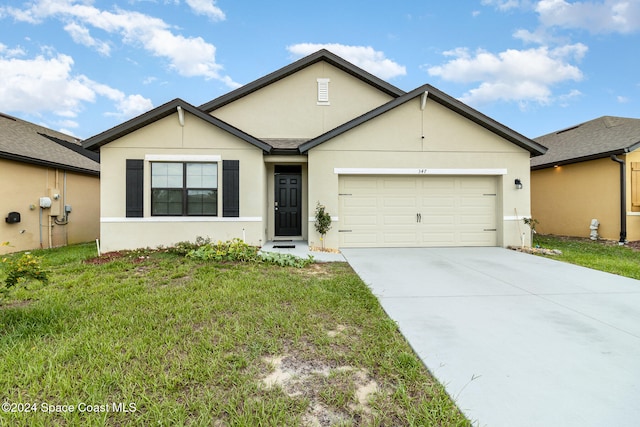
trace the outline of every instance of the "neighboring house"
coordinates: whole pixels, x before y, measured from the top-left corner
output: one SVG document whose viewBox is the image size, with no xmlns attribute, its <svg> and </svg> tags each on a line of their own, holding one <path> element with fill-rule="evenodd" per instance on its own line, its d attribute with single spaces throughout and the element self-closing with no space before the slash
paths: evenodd
<svg viewBox="0 0 640 427">
<path fill-rule="evenodd" d="M 79 140 L 67 135 L 4 114 L 0 114 L 0 210 L 0 242 L 9 242 L 10 246 L 0 246 L 0 253 L 58 246 L 94 240 L 99 237 L 99 159 L 96 153 L 83 149 Z"/>
<path fill-rule="evenodd" d="M 324 239 L 327 248 L 353 247 L 486 246 L 520 245 L 528 234 L 520 217 L 530 215 L 529 158 L 543 153 L 546 148 L 487 117 L 427 84 L 407 93 L 323 49 L 197 108 L 179 98 L 85 141 L 84 147 L 101 152 L 101 243 L 103 250 L 165 245 L 204 236 L 220 241 L 237 237 L 257 246 L 274 239 L 305 239 L 312 246 L 322 246 L 314 226 L 314 210 L 320 202 L 333 217 L 332 227 Z M 518 190 L 516 180 L 525 186 Z"/>
<path fill-rule="evenodd" d="M 534 139 L 548 148 L 547 154 L 531 159 L 532 216 L 539 221 L 538 229 L 541 233 L 548 234 L 588 237 L 591 231 L 590 226 L 593 219 L 599 222 L 598 235 L 602 238 L 622 241 L 629 240 L 640 240 L 640 153 L 637 149 L 640 145 L 640 119 L 605 116 Z"/>
</svg>

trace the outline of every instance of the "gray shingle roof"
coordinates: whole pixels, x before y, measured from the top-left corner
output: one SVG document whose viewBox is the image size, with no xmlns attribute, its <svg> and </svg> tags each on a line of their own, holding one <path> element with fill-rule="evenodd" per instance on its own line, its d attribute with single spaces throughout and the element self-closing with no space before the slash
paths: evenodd
<svg viewBox="0 0 640 427">
<path fill-rule="evenodd" d="M 68 135 L 10 116 L 0 113 L 0 157 L 16 161 L 95 175 L 99 174 L 99 162 L 93 153 L 83 149 L 79 140 Z"/>
<path fill-rule="evenodd" d="M 607 157 L 614 154 L 622 154 L 633 151 L 640 146 L 640 119 L 606 116 L 599 118 L 562 130 L 533 139 L 537 142 L 549 148 L 545 155 L 537 157 L 531 159 L 532 169 L 541 169 L 554 166 Z"/>
</svg>

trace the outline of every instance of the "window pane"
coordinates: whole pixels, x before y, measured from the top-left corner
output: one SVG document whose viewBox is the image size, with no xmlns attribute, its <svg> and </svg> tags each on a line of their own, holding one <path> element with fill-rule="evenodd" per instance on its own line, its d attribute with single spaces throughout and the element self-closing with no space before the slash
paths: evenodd
<svg viewBox="0 0 640 427">
<path fill-rule="evenodd" d="M 152 164 L 152 188 L 181 188 L 183 185 L 183 163 L 163 163 L 157 162 Z"/>
<path fill-rule="evenodd" d="M 152 215 L 182 215 L 183 211 L 182 204 L 182 190 L 152 189 Z"/>
<path fill-rule="evenodd" d="M 217 163 L 187 163 L 187 188 L 217 188 Z"/>
<path fill-rule="evenodd" d="M 213 190 L 188 190 L 187 195 L 187 215 L 209 215 L 213 216 L 217 215 L 217 190 L 211 189 Z"/>
</svg>

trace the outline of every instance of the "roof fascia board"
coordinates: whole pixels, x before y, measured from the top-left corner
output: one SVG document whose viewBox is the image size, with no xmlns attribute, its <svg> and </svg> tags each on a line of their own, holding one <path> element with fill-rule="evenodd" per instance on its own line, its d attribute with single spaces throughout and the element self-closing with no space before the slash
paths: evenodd
<svg viewBox="0 0 640 427">
<path fill-rule="evenodd" d="M 0 152 L 0 158 L 38 166 L 50 167 L 63 170 L 85 174 L 90 175 L 99 176 L 100 172 L 95 170 L 91 170 L 67 165 L 31 158 L 4 152 Z"/>
<path fill-rule="evenodd" d="M 226 105 L 293 74 L 307 67 L 323 60 L 357 78 L 394 97 L 398 97 L 404 94 L 404 91 L 373 75 L 325 49 L 318 51 L 284 67 L 228 93 L 198 107 L 201 110 L 207 113 Z"/>
<path fill-rule="evenodd" d="M 625 148 L 625 152 L 632 152 L 640 148 L 640 141 L 637 142 Z"/>
<path fill-rule="evenodd" d="M 320 144 L 345 132 L 411 100 L 428 92 L 428 98 L 431 98 L 442 105 L 480 125 L 530 152 L 532 156 L 544 154 L 547 150 L 547 148 L 512 130 L 459 101 L 430 85 L 426 84 L 417 88 L 412 91 L 358 117 L 318 137 L 300 145 L 299 149 L 300 153 L 304 153 Z"/>
<path fill-rule="evenodd" d="M 624 155 L 632 151 L 626 148 L 622 148 L 624 149 L 612 150 L 607 152 L 594 154 L 570 159 L 531 166 L 531 170 L 537 170 L 544 169 L 578 163 L 610 157 L 612 155 Z"/>
<path fill-rule="evenodd" d="M 175 113 L 178 106 L 197 117 L 208 122 L 261 149 L 266 152 L 270 152 L 271 146 L 221 120 L 203 112 L 180 98 L 177 98 L 150 111 L 117 126 L 90 138 L 84 141 L 83 148 L 94 151 L 98 151 L 100 147 L 163 118 L 167 117 Z"/>
</svg>

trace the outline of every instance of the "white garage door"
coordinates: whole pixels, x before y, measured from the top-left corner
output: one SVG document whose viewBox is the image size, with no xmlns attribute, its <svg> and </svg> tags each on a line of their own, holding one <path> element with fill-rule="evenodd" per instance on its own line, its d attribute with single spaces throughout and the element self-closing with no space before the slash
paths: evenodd
<svg viewBox="0 0 640 427">
<path fill-rule="evenodd" d="M 339 234 L 341 247 L 403 247 L 436 246 L 497 246 L 496 206 L 497 194 L 497 178 L 492 176 L 341 176 L 339 182 L 340 191 Z"/>
</svg>

